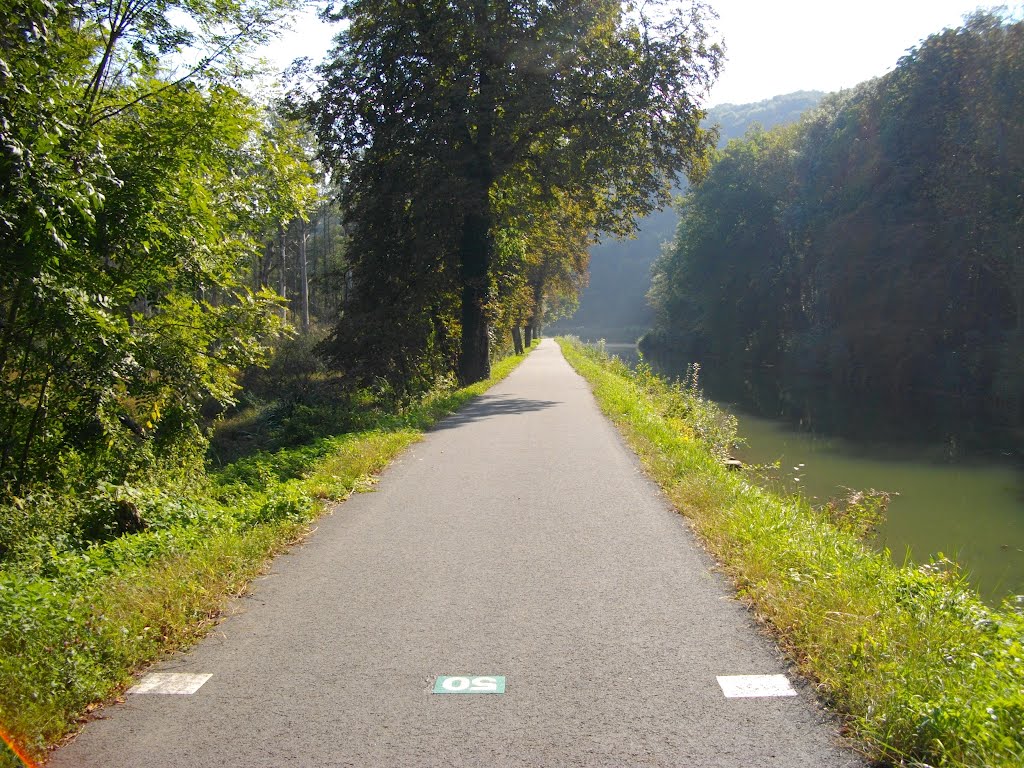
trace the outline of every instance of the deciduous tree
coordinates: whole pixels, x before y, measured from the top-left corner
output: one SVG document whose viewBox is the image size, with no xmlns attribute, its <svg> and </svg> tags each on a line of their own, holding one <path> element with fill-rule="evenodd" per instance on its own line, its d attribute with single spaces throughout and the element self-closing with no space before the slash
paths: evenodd
<svg viewBox="0 0 1024 768">
<path fill-rule="evenodd" d="M 598 230 L 629 232 L 634 217 L 667 202 L 670 187 L 681 173 L 701 172 L 711 140 L 699 127 L 701 98 L 718 71 L 722 52 L 705 31 L 706 9 L 698 4 L 683 10 L 672 2 L 624 3 L 614 0 L 533 2 L 352 0 L 341 4 L 336 15 L 350 22 L 322 70 L 323 86 L 311 109 L 325 162 L 348 186 L 376 180 L 387 188 L 396 174 L 432 181 L 448 205 L 436 226 L 444 231 L 446 264 L 457 275 L 459 336 L 457 376 L 466 383 L 486 378 L 489 371 L 488 309 L 498 221 L 494 195 L 512 174 L 524 179 L 549 198 L 556 192 L 580 204 L 594 202 Z M 384 270 L 418 258 L 411 244 L 391 232 L 380 233 L 392 243 L 381 251 Z M 351 205 L 345 210 L 350 227 L 363 227 L 357 216 L 373 212 Z M 404 212 L 423 217 L 431 206 L 415 201 Z M 379 170 L 369 174 L 366 164 L 377 164 Z M 410 186 L 430 189 L 421 181 Z"/>
</svg>

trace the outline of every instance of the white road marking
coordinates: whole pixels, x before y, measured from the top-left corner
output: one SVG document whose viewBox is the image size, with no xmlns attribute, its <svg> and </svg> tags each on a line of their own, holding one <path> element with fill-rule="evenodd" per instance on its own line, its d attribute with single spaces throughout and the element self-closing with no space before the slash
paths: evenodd
<svg viewBox="0 0 1024 768">
<path fill-rule="evenodd" d="M 748 675 L 716 676 L 725 698 L 797 696 L 796 692 L 785 675 L 778 674 L 774 675 Z"/>
<path fill-rule="evenodd" d="M 505 694 L 505 676 L 441 676 L 436 678 L 433 693 L 438 694 Z"/>
<path fill-rule="evenodd" d="M 212 674 L 166 673 L 150 673 L 144 676 L 137 685 L 128 690 L 128 694 L 171 694 L 188 695 L 196 693 L 202 685 L 211 678 Z"/>
</svg>

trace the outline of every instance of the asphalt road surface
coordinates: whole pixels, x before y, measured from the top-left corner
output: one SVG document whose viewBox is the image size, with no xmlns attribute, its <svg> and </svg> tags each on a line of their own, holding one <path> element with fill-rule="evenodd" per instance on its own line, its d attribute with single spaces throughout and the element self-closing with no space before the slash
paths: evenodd
<svg viewBox="0 0 1024 768">
<path fill-rule="evenodd" d="M 335 510 L 305 542 L 280 558 L 203 643 L 155 667 L 154 672 L 210 676 L 194 694 L 130 694 L 53 756 L 51 766 L 197 766 L 220 768 L 264 766 L 803 766 L 862 766 L 804 684 L 794 678 L 795 696 L 726 697 L 718 676 L 786 674 L 786 665 L 772 643 L 760 635 L 698 544 L 597 408 L 585 382 L 572 371 L 553 342 L 546 339 L 508 379 L 440 425 L 384 472 L 374 492 L 355 496 Z"/>
</svg>

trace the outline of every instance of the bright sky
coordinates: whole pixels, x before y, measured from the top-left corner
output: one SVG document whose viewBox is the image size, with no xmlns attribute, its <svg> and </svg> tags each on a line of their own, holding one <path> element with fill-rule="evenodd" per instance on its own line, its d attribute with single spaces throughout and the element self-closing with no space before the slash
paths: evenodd
<svg viewBox="0 0 1024 768">
<path fill-rule="evenodd" d="M 712 91 L 710 104 L 754 102 L 798 90 L 819 90 L 829 92 L 847 88 L 892 70 L 901 56 L 930 34 L 961 24 L 963 17 L 983 4 L 972 0 L 860 0 L 841 2 L 834 0 L 709 0 L 720 16 L 718 27 L 726 42 L 728 60 L 722 75 Z M 1019 11 L 1022 4 L 1007 4 Z"/>
<path fill-rule="evenodd" d="M 720 16 L 716 25 L 728 48 L 725 70 L 712 91 L 708 104 L 753 102 L 799 90 L 833 91 L 847 88 L 893 69 L 899 58 L 928 35 L 961 23 L 964 16 L 980 6 L 991 7 L 990 3 L 967 0 L 725 0 L 707 0 Z M 327 50 L 337 26 L 320 23 L 312 9 L 295 21 L 294 30 L 284 36 L 265 54 L 282 69 L 296 57 L 307 56 L 318 62 Z M 1018 18 L 1024 14 L 1024 2 L 1008 3 Z"/>
</svg>

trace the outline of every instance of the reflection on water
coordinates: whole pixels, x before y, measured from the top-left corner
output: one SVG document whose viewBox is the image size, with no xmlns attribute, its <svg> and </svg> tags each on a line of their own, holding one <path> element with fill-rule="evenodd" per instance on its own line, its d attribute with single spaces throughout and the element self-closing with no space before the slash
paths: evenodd
<svg viewBox="0 0 1024 768">
<path fill-rule="evenodd" d="M 888 547 L 895 560 L 921 562 L 940 552 L 959 560 L 984 598 L 995 601 L 1006 595 L 1024 593 L 1024 475 L 1014 463 L 997 459 L 949 462 L 940 446 L 871 445 L 799 431 L 784 420 L 760 417 L 731 406 L 726 407 L 738 417 L 740 435 L 746 442 L 736 453 L 745 463 L 766 465 L 779 462 L 779 469 L 773 473 L 779 483 L 817 503 L 844 494 L 844 489 L 875 489 L 900 494 L 893 499 L 877 541 L 879 547 Z M 607 351 L 632 364 L 638 359 L 634 345 L 607 345 Z"/>
</svg>

